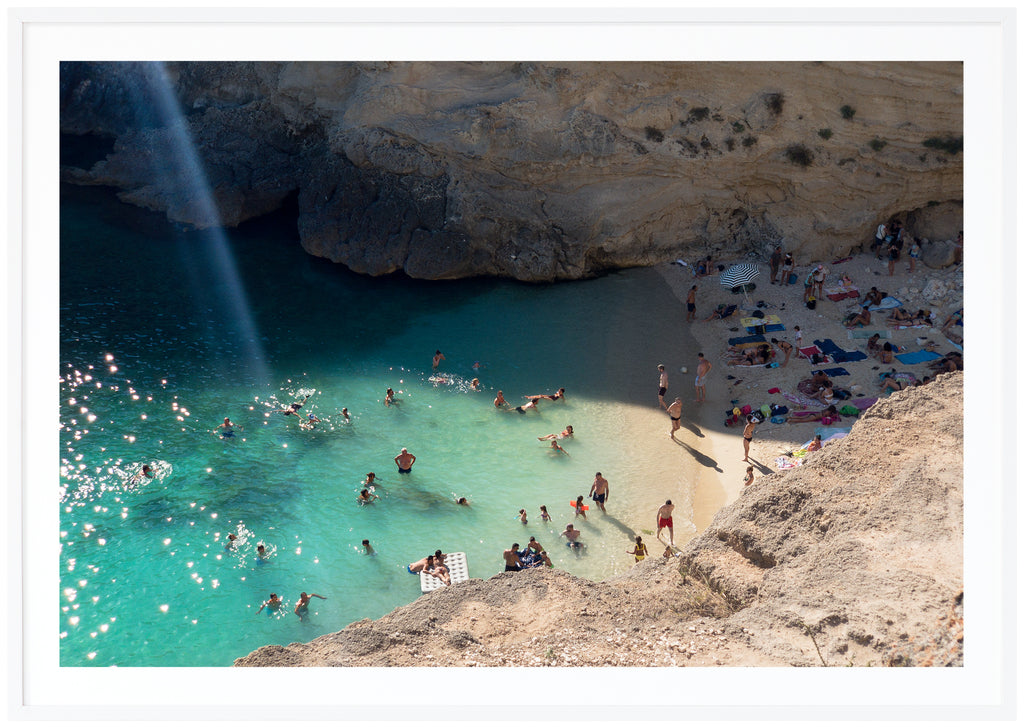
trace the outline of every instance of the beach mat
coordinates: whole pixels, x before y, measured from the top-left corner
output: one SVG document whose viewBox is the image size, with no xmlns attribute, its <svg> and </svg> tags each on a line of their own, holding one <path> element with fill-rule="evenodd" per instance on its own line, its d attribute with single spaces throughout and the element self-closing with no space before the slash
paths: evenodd
<svg viewBox="0 0 1024 728">
<path fill-rule="evenodd" d="M 869 311 L 877 311 L 897 308 L 901 306 L 902 302 L 894 297 L 889 296 L 882 299 L 879 305 L 873 305 L 869 307 Z"/>
<path fill-rule="evenodd" d="M 835 363 L 839 363 L 859 361 L 867 358 L 867 354 L 859 351 L 846 351 L 842 349 L 831 339 L 815 340 L 814 343 L 820 350 L 831 358 Z"/>
<path fill-rule="evenodd" d="M 809 359 L 816 354 L 823 354 L 822 350 L 815 346 L 811 346 L 798 349 L 799 355 L 802 357 Z"/>
<path fill-rule="evenodd" d="M 453 584 L 458 582 L 465 581 L 469 579 L 467 560 L 465 552 L 454 552 L 448 554 L 445 558 L 444 564 L 448 567 L 450 579 Z M 421 591 L 425 593 L 444 587 L 445 585 L 443 581 L 421 571 L 420 573 Z"/>
<path fill-rule="evenodd" d="M 892 339 L 890 330 L 853 329 L 852 329 L 848 331 L 848 338 L 852 340 L 862 339 L 865 340 L 878 333 L 880 339 Z"/>
<path fill-rule="evenodd" d="M 927 350 L 922 350 L 915 352 L 910 352 L 902 354 L 897 354 L 896 357 L 901 363 L 909 365 L 921 363 L 937 359 L 941 359 L 943 355 Z"/>
<path fill-rule="evenodd" d="M 870 397 L 866 398 L 859 398 L 851 400 L 851 404 L 862 412 L 874 404 L 878 401 L 878 397 Z"/>
<path fill-rule="evenodd" d="M 765 337 L 762 335 L 752 335 L 754 336 L 738 337 L 733 337 L 728 340 L 729 345 L 737 346 L 738 345 L 754 343 L 767 343 Z"/>
<path fill-rule="evenodd" d="M 766 333 L 770 333 L 774 332 L 785 331 L 785 326 L 780 324 L 772 324 L 764 327 L 763 330 Z M 754 327 L 747 327 L 746 330 L 749 333 L 753 334 L 758 333 L 758 329 L 761 328 L 756 326 Z"/>
<path fill-rule="evenodd" d="M 850 431 L 851 427 L 817 427 L 814 432 L 815 435 L 820 435 L 823 443 L 829 440 L 836 439 L 846 436 Z"/>
<path fill-rule="evenodd" d="M 781 319 L 776 315 L 768 315 L 763 318 L 749 317 L 740 318 L 740 324 L 745 327 L 752 327 L 761 325 L 776 324 L 781 323 Z"/>
<path fill-rule="evenodd" d="M 812 370 L 812 374 L 817 373 L 819 370 L 829 377 L 842 376 L 847 376 L 851 373 L 844 368 L 840 367 L 836 367 L 834 368 L 818 370 Z"/>
</svg>

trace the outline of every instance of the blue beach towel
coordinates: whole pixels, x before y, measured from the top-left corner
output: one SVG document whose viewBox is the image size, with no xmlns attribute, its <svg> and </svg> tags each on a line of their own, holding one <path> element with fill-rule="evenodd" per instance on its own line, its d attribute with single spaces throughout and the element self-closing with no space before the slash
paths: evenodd
<svg viewBox="0 0 1024 728">
<path fill-rule="evenodd" d="M 901 363 L 909 365 L 913 364 L 917 364 L 933 360 L 942 358 L 941 354 L 926 350 L 921 350 L 916 352 L 910 352 L 902 354 L 897 354 L 896 357 Z"/>
<path fill-rule="evenodd" d="M 873 305 L 869 307 L 869 311 L 876 311 L 894 309 L 902 306 L 902 301 L 890 296 L 882 299 L 878 305 Z"/>
<path fill-rule="evenodd" d="M 818 370 L 821 371 L 828 376 L 831 377 L 846 375 L 851 375 L 845 368 L 839 367 L 827 369 L 822 370 Z M 812 370 L 812 375 L 819 372 Z"/>
<path fill-rule="evenodd" d="M 728 343 L 731 345 L 739 345 L 741 344 L 767 342 L 763 335 L 752 335 L 754 336 L 738 337 L 729 338 Z"/>
</svg>

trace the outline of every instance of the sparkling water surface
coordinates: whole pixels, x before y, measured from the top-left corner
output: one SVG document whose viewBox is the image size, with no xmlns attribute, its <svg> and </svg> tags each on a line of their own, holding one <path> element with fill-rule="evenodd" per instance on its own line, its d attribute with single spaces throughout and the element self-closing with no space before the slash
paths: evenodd
<svg viewBox="0 0 1024 728">
<path fill-rule="evenodd" d="M 107 189 L 64 188 L 61 202 L 60 319 L 60 656 L 62 665 L 221 666 L 260 646 L 310 640 L 360 619 L 378 617 L 420 595 L 419 578 L 407 573 L 405 565 L 437 549 L 466 552 L 471 577 L 487 578 L 502 570 L 501 550 L 536 536 L 557 567 L 587 578 L 603 578 L 630 568 L 632 536 L 640 531 L 656 555 L 650 499 L 678 498 L 676 540 L 686 531 L 688 484 L 679 463 L 652 454 L 650 443 L 667 436 L 667 419 L 656 406 L 657 362 L 692 359 L 691 341 L 680 334 L 681 308 L 657 272 L 637 269 L 582 282 L 535 285 L 485 279 L 451 282 L 363 277 L 301 251 L 290 215 L 263 218 L 226 233 L 183 230 L 158 215 L 120 204 Z M 574 519 L 569 501 L 586 492 L 599 469 L 612 483 L 607 516 L 592 507 L 585 522 Z M 490 404 L 499 388 L 511 403 L 563 387 L 565 401 L 542 401 L 536 412 L 503 412 Z M 322 419 L 313 430 L 274 410 L 310 393 L 301 413 Z M 361 507 L 355 498 L 368 471 L 377 473 L 379 501 Z M 562 429 L 572 423 L 577 437 L 560 441 L 569 454 L 556 453 L 536 437 Z M 580 524 L 586 549 L 574 553 L 558 535 L 569 521 Z M 403 446 L 419 458 L 410 475 L 398 475 L 393 459 Z M 292 612 L 300 591 L 320 594 L 303 621 Z M 284 597 L 283 609 L 256 614 L 271 591 Z M 240 428 L 225 440 L 214 430 L 228 416 Z M 447 356 L 435 374 L 430 361 L 436 348 Z M 398 405 L 383 405 L 386 387 L 396 390 Z M 258 542 L 266 543 L 269 559 L 256 560 Z M 546 504 L 554 521 L 541 522 L 539 505 Z M 225 549 L 229 531 L 240 535 L 233 550 Z M 364 555 L 361 540 L 369 539 L 376 553 Z M 156 476 L 135 477 L 148 462 Z M 529 525 L 518 522 L 519 508 L 528 510 Z"/>
</svg>

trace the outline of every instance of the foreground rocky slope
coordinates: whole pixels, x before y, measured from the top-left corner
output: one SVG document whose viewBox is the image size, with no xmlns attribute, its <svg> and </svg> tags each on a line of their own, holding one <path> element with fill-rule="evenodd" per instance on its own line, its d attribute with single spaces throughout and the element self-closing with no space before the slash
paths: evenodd
<svg viewBox="0 0 1024 728">
<path fill-rule="evenodd" d="M 538 281 L 584 277 L 605 269 L 716 255 L 766 254 L 779 241 L 803 264 L 828 258 L 870 241 L 879 222 L 900 214 L 909 234 L 943 242 L 955 238 L 962 215 L 962 64 L 954 63 L 187 63 L 64 63 L 61 67 L 61 130 L 64 135 L 104 138 L 109 146 L 99 158 L 63 160 L 64 181 L 116 186 L 124 199 L 194 226 L 235 225 L 297 198 L 300 236 L 304 249 L 373 276 L 399 271 L 418 278 L 453 278 L 486 274 Z M 953 262 L 948 244 L 924 252 L 929 266 Z"/>
<path fill-rule="evenodd" d="M 264 647 L 236 661 L 236 666 L 428 666 L 633 665 L 950 666 L 963 664 L 963 377 L 959 373 L 941 375 L 934 383 L 895 394 L 866 411 L 847 437 L 810 456 L 803 467 L 759 478 L 675 559 L 649 558 L 622 576 L 595 584 L 556 570 L 502 573 L 486 580 L 474 579 L 424 596 L 376 621 L 365 620 L 305 644 Z"/>
</svg>

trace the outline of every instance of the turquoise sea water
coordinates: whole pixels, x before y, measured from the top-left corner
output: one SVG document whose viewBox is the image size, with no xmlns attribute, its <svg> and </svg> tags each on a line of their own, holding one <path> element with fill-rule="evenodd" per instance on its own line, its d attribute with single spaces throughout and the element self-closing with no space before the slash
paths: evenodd
<svg viewBox="0 0 1024 728">
<path fill-rule="evenodd" d="M 582 282 L 534 285 L 492 280 L 423 283 L 400 276 L 371 280 L 302 252 L 290 216 L 264 218 L 222 235 L 183 231 L 163 218 L 120 203 L 105 189 L 64 188 L 61 202 L 60 319 L 60 657 L 62 665 L 219 666 L 262 645 L 311 640 L 364 617 L 376 618 L 420 595 L 419 582 L 404 566 L 437 549 L 467 552 L 470 576 L 486 578 L 502 570 L 501 550 L 534 536 L 547 548 L 556 567 L 593 579 L 628 570 L 633 533 L 653 526 L 653 507 L 667 496 L 677 500 L 676 540 L 686 533 L 688 482 L 678 448 L 651 450 L 669 430 L 656 401 L 657 363 L 692 360 L 692 342 L 680 332 L 681 307 L 656 271 L 632 270 Z M 592 510 L 581 528 L 587 548 L 578 555 L 561 544 L 558 535 L 574 517 L 568 501 L 587 492 L 598 469 L 612 482 L 608 516 Z M 502 412 L 490 404 L 499 388 L 511 403 L 563 387 L 566 401 L 543 401 L 535 413 Z M 272 410 L 311 393 L 303 410 L 323 420 L 313 431 Z M 361 507 L 355 497 L 368 470 L 378 473 L 380 501 Z M 578 436 L 561 442 L 570 455 L 555 454 L 536 437 L 561 430 L 571 423 Z M 322 595 L 302 622 L 291 612 L 301 590 Z M 411 475 L 398 475 L 392 459 L 405 446 L 418 458 Z M 286 606 L 274 614 L 256 613 L 271 591 L 282 595 Z M 231 440 L 212 432 L 226 415 L 241 428 Z M 443 350 L 442 382 L 431 381 L 434 349 Z M 264 542 L 272 555 L 261 564 L 254 555 L 257 542 Z M 146 462 L 154 466 L 157 477 L 132 480 Z M 385 388 L 394 387 L 400 404 L 384 407 Z M 241 536 L 233 551 L 224 549 L 228 532 Z M 362 554 L 361 540 L 369 539 L 377 554 Z M 652 535 L 644 535 L 653 554 L 661 551 Z M 516 519 L 520 507 L 529 513 L 527 527 Z M 555 520 L 540 522 L 542 502 Z M 455 505 L 455 495 L 468 497 L 470 507 Z M 483 391 L 471 391 L 471 378 L 479 377 Z"/>
</svg>

